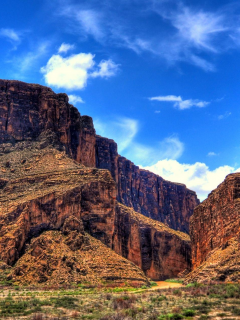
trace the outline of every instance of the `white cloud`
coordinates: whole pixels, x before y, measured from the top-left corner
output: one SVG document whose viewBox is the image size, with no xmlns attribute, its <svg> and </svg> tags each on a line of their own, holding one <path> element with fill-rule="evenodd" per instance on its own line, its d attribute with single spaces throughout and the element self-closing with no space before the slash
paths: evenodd
<svg viewBox="0 0 240 320">
<path fill-rule="evenodd" d="M 69 99 L 69 103 L 74 104 L 80 103 L 84 103 L 84 102 L 80 96 L 72 95 L 68 95 Z"/>
<path fill-rule="evenodd" d="M 162 96 L 152 97 L 148 99 L 151 101 L 170 102 L 174 102 L 174 107 L 175 107 L 181 110 L 188 109 L 194 106 L 199 108 L 206 107 L 209 103 L 210 102 L 202 101 L 197 99 L 193 99 L 183 100 L 181 96 L 167 95 L 169 96 Z"/>
<path fill-rule="evenodd" d="M 0 36 L 1 36 L 5 37 L 11 41 L 17 43 L 15 42 L 20 42 L 20 37 L 19 33 L 12 29 L 5 28 L 1 28 L 0 31 Z"/>
<path fill-rule="evenodd" d="M 60 55 L 53 55 L 48 61 L 46 66 L 41 68 L 41 72 L 44 74 L 45 82 L 49 85 L 54 86 L 58 88 L 64 88 L 69 90 L 82 89 L 86 87 L 87 81 L 90 77 L 94 78 L 99 77 L 103 77 L 107 78 L 115 75 L 118 67 L 112 60 L 105 60 L 100 62 L 97 68 L 94 69 L 95 63 L 94 59 L 94 55 L 90 53 L 80 53 L 78 54 L 74 54 L 64 58 Z"/>
<path fill-rule="evenodd" d="M 221 183 L 227 175 L 236 171 L 233 167 L 227 166 L 228 165 L 218 167 L 214 170 L 210 170 L 208 166 L 204 163 L 197 162 L 194 164 L 182 164 L 175 160 L 170 160 L 166 159 L 157 162 L 157 163 L 151 166 L 145 166 L 144 169 L 149 170 L 153 172 L 170 181 L 186 184 L 188 188 L 195 191 L 200 199 L 203 200 L 207 197 L 207 195 Z"/>
<path fill-rule="evenodd" d="M 214 152 L 210 152 L 206 155 L 210 157 L 216 156 L 219 155 Z"/>
<path fill-rule="evenodd" d="M 62 43 L 58 50 L 58 53 L 66 53 L 70 50 L 74 49 L 75 47 L 76 46 L 65 43 Z"/>
<path fill-rule="evenodd" d="M 99 70 L 94 71 L 91 75 L 91 77 L 95 78 L 96 77 L 103 77 L 107 78 L 113 76 L 117 73 L 118 69 L 119 66 L 116 64 L 111 60 L 103 60 L 99 63 L 98 68 L 99 66 Z"/>
</svg>

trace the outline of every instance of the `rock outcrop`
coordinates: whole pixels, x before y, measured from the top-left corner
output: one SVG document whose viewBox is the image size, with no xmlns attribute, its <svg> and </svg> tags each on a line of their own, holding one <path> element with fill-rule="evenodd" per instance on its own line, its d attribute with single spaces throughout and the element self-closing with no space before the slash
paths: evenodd
<svg viewBox="0 0 240 320">
<path fill-rule="evenodd" d="M 95 257 L 103 256 L 106 261 L 101 264 L 101 259 L 96 259 L 99 268 L 112 269 L 115 262 L 120 268 L 116 267 L 115 273 L 109 271 L 109 279 L 126 279 L 128 272 L 129 278 L 146 280 L 141 272 L 140 268 L 150 277 L 157 279 L 162 279 L 175 276 L 182 271 L 190 268 L 190 247 L 188 235 L 171 229 L 162 223 L 154 221 L 116 202 L 116 185 L 109 171 L 104 169 L 99 169 L 86 167 L 71 159 L 64 151 L 60 151 L 50 145 L 44 148 L 41 141 L 31 142 L 31 147 L 26 147 L 22 150 L 18 142 L 16 150 L 0 155 L 0 170 L 1 174 L 0 201 L 0 260 L 14 268 L 11 273 L 13 279 L 21 283 L 29 282 L 34 276 L 35 267 L 39 264 L 41 271 L 36 277 L 36 281 L 40 282 L 55 283 L 57 278 L 67 281 L 96 281 L 94 272 L 90 262 L 96 247 L 99 251 Z M 78 256 L 81 262 L 80 256 L 84 257 L 86 249 L 88 257 L 88 274 L 77 275 L 78 263 L 71 258 L 72 252 Z M 116 255 L 111 249 L 134 263 L 126 265 L 126 272 L 122 272 L 123 258 L 116 259 Z M 62 248 L 66 257 L 66 261 L 62 261 L 60 251 L 52 251 L 58 245 Z M 72 261 L 72 269 L 66 264 L 67 261 Z M 104 279 L 106 274 L 102 272 L 99 278 Z M 109 259 L 110 252 L 114 253 L 113 257 Z M 65 274 L 68 269 L 70 274 Z"/>
<path fill-rule="evenodd" d="M 43 86 L 15 81 L 0 80 L 0 153 L 10 152 L 17 144 L 23 148 L 31 144 L 31 141 L 39 140 L 43 148 L 50 143 L 46 138 L 47 132 L 52 144 L 53 140 L 56 147 L 61 150 L 65 150 L 69 156 L 81 164 L 90 167 L 96 167 L 102 169 L 108 169 L 117 184 L 117 198 L 119 202 L 130 207 L 148 217 L 163 222 L 173 229 L 188 232 L 189 228 L 189 220 L 194 208 L 199 202 L 194 191 L 187 189 L 185 185 L 169 182 L 150 172 L 140 169 L 130 161 L 118 155 L 116 143 L 112 140 L 96 136 L 91 117 L 81 116 L 76 108 L 68 103 L 68 98 L 66 94 L 56 94 L 49 88 Z"/>
<path fill-rule="evenodd" d="M 194 214 L 191 218 L 190 227 L 190 235 L 192 243 L 192 254 L 193 272 L 188 275 L 186 282 L 191 282 L 196 281 L 200 282 L 221 281 L 240 281 L 240 217 L 240 173 L 229 174 L 224 181 L 213 191 L 209 194 L 208 198 L 204 201 L 195 209 Z"/>
<path fill-rule="evenodd" d="M 112 140 L 98 136 L 96 137 L 96 167 L 101 168 L 108 169 L 117 183 L 118 191 L 117 199 L 121 203 L 148 217 L 166 224 L 173 229 L 189 233 L 189 220 L 195 208 L 199 203 L 195 192 L 187 189 L 185 185 L 168 181 L 151 172 L 141 169 L 125 158 L 118 155 L 117 150 L 117 144 Z"/>
</svg>

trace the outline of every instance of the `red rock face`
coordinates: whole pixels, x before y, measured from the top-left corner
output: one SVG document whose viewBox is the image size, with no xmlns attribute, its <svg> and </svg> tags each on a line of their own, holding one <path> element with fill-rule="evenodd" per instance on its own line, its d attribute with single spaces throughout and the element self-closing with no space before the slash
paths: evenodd
<svg viewBox="0 0 240 320">
<path fill-rule="evenodd" d="M 30 270 L 33 278 L 34 267 L 25 264 L 25 259 L 35 266 L 35 262 L 28 255 L 23 258 L 34 238 L 38 239 L 46 231 L 59 231 L 64 235 L 75 231 L 78 237 L 68 241 L 67 245 L 72 251 L 80 249 L 82 242 L 81 238 L 82 226 L 87 234 L 99 240 L 108 247 L 134 263 L 133 268 L 140 267 L 150 277 L 157 279 L 164 279 L 168 277 L 175 277 L 180 272 L 190 268 L 190 239 L 188 235 L 171 229 L 164 224 L 150 219 L 136 212 L 132 209 L 117 203 L 116 198 L 116 184 L 108 170 L 89 168 L 83 166 L 52 147 L 41 149 L 41 142 L 34 142 L 30 147 L 23 150 L 18 149 L 0 156 L 0 170 L 2 177 L 0 191 L 0 260 L 12 266 L 20 260 L 21 270 Z M 103 257 L 106 261 L 111 260 L 111 255 Z M 53 281 L 48 277 L 42 277 L 48 281 Z M 56 259 L 49 257 L 50 261 Z M 44 255 L 49 253 L 47 249 Z"/>
<path fill-rule="evenodd" d="M 59 141 L 65 148 L 68 154 L 74 159 L 87 166 L 95 167 L 95 132 L 91 118 L 86 116 L 81 117 L 77 109 L 68 103 L 68 98 L 66 94 L 56 94 L 49 88 L 34 84 L 28 84 L 17 81 L 10 81 L 0 80 L 0 143 L 9 141 L 14 143 L 19 141 L 28 140 L 33 140 L 37 138 L 43 133 L 47 131 L 55 132 Z"/>
<path fill-rule="evenodd" d="M 96 164 L 98 168 L 108 169 L 117 183 L 118 191 L 118 201 L 123 204 L 130 207 L 148 217 L 166 224 L 173 229 L 189 233 L 189 221 L 194 209 L 199 203 L 195 192 L 187 189 L 185 185 L 177 183 L 173 183 L 165 180 L 159 176 L 148 171 L 140 169 L 130 161 L 125 158 L 118 155 L 117 150 L 117 144 L 111 140 L 97 136 L 96 143 Z"/>
<path fill-rule="evenodd" d="M 236 173 L 228 175 L 224 181 L 194 210 L 194 214 L 191 218 L 190 225 L 190 235 L 192 243 L 192 261 L 194 271 L 188 277 L 188 282 L 193 281 L 201 281 L 222 280 L 235 281 L 240 279 L 239 274 L 239 266 L 240 258 L 239 254 L 240 236 L 240 174 Z"/>
<path fill-rule="evenodd" d="M 78 110 L 68 103 L 68 98 L 66 94 L 55 94 L 51 89 L 38 85 L 25 83 L 17 81 L 10 81 L 0 80 L 0 148 L 2 143 L 10 142 L 13 144 L 20 141 L 29 141 L 41 138 L 45 134 L 50 132 L 56 134 L 55 138 L 72 158 L 82 164 L 89 167 L 95 167 L 109 170 L 117 184 L 117 197 L 118 201 L 125 205 L 130 207 L 148 217 L 165 223 L 171 228 L 185 232 L 189 232 L 189 219 L 199 202 L 194 191 L 187 189 L 185 185 L 169 182 L 154 174 L 140 169 L 130 161 L 118 155 L 116 143 L 112 140 L 96 136 L 91 117 L 85 116 L 80 116 Z"/>
<path fill-rule="evenodd" d="M 122 256 L 133 262 L 143 270 L 148 277 L 155 280 L 163 280 L 170 278 L 177 277 L 180 272 L 191 269 L 191 249 L 189 236 L 184 233 L 172 230 L 162 223 L 154 221 L 134 211 L 134 210 L 120 204 L 117 204 L 115 218 L 115 227 L 113 245 L 113 249 Z"/>
</svg>

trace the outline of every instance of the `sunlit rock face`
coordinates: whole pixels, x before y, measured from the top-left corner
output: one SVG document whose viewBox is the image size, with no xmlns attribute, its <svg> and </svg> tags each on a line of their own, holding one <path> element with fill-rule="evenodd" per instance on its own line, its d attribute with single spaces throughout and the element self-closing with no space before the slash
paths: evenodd
<svg viewBox="0 0 240 320">
<path fill-rule="evenodd" d="M 13 144 L 20 141 L 30 141 L 38 138 L 46 132 L 54 132 L 56 135 L 56 140 L 66 151 L 73 159 L 87 166 L 95 166 L 95 132 L 91 118 L 86 116 L 81 116 L 76 108 L 68 103 L 68 96 L 65 94 L 55 94 L 50 88 L 34 84 L 28 84 L 17 81 L 12 81 L 0 80 L 0 142 L 4 143 L 8 142 Z"/>
<path fill-rule="evenodd" d="M 213 191 L 209 194 L 208 198 L 204 201 L 195 209 L 194 214 L 191 218 L 190 227 L 190 235 L 192 243 L 192 254 L 193 272 L 187 278 L 187 282 L 193 281 L 208 282 L 215 280 L 218 281 L 240 281 L 240 261 L 239 246 L 240 242 L 239 238 L 240 232 L 240 173 L 229 174 L 224 181 Z"/>
</svg>

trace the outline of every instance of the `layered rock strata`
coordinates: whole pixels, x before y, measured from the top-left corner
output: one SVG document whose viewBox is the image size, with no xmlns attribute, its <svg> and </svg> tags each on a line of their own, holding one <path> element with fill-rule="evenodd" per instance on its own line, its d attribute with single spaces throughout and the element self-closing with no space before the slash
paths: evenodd
<svg viewBox="0 0 240 320">
<path fill-rule="evenodd" d="M 151 218 L 166 223 L 169 227 L 186 232 L 189 228 L 189 219 L 193 212 L 194 207 L 199 203 L 195 193 L 181 184 L 171 183 L 152 173 L 141 169 L 128 160 L 118 155 L 116 143 L 112 140 L 96 136 L 91 117 L 80 116 L 78 110 L 68 103 L 68 98 L 66 94 L 55 94 L 51 89 L 38 85 L 14 81 L 0 80 L 0 153 L 9 152 L 14 149 L 16 144 L 25 147 L 31 144 L 31 141 L 40 140 L 43 148 L 50 142 L 45 139 L 46 133 L 53 134 L 55 146 L 61 150 L 65 150 L 69 156 L 78 162 L 86 166 L 109 170 L 117 185 L 117 197 L 118 201 Z"/>
<path fill-rule="evenodd" d="M 74 217 L 69 217 L 65 222 L 61 231 L 47 231 L 43 233 L 38 237 L 33 239 L 27 249 L 25 254 L 19 259 L 14 267 L 10 272 L 9 279 L 19 284 L 36 284 L 40 283 L 55 285 L 78 283 L 99 284 L 109 281 L 134 283 L 143 284 L 149 283 L 143 272 L 134 264 L 118 255 L 103 244 L 98 240 L 92 237 L 84 231 L 82 222 Z"/>
<path fill-rule="evenodd" d="M 199 282 L 222 281 L 239 281 L 240 279 L 240 216 L 240 173 L 229 174 L 224 181 L 213 191 L 209 194 L 208 198 L 204 201 L 195 209 L 194 214 L 191 218 L 190 229 L 190 233 L 192 244 L 192 254 L 193 272 L 188 275 L 186 282 L 198 281 Z"/>
<path fill-rule="evenodd" d="M 103 255 L 108 261 L 111 249 L 134 263 L 132 273 L 130 273 L 131 265 L 128 265 L 129 279 L 141 279 L 139 266 L 149 276 L 155 279 L 162 279 L 175 276 L 180 272 L 190 267 L 190 248 L 188 235 L 172 230 L 165 225 L 145 217 L 131 209 L 117 203 L 116 198 L 116 185 L 108 170 L 85 167 L 72 159 L 63 151 L 58 150 L 50 145 L 42 149 L 42 141 L 32 142 L 31 147 L 27 147 L 22 150 L 21 145 L 15 144 L 16 150 L 0 155 L 0 162 L 1 181 L 0 194 L 0 260 L 11 266 L 15 265 L 12 275 L 13 279 L 22 283 L 33 279 L 34 270 L 37 264 L 42 265 L 42 270 L 47 270 L 45 274 L 39 273 L 38 281 L 52 283 L 60 273 L 68 270 L 65 261 L 61 262 L 60 253 L 51 250 L 58 245 L 63 248 L 68 262 L 72 251 L 80 250 L 78 255 L 84 255 L 81 250 L 85 250 L 89 243 L 94 245 L 90 249 L 89 256 L 94 255 L 95 242 L 91 237 L 101 241 L 103 245 L 98 244 L 99 251 L 96 256 Z M 62 276 L 67 281 L 94 278 L 96 274 L 92 269 L 89 257 L 89 272 L 79 278 L 76 273 L 79 268 L 77 262 L 73 262 L 72 269 L 69 275 Z M 108 276 L 125 279 L 126 275 L 119 268 L 114 275 L 110 271 Z M 96 260 L 100 268 L 105 268 L 106 264 L 100 264 L 100 260 Z M 113 252 L 113 258 L 117 265 L 122 260 L 117 260 Z M 30 276 L 25 275 L 26 271 Z"/>
</svg>

